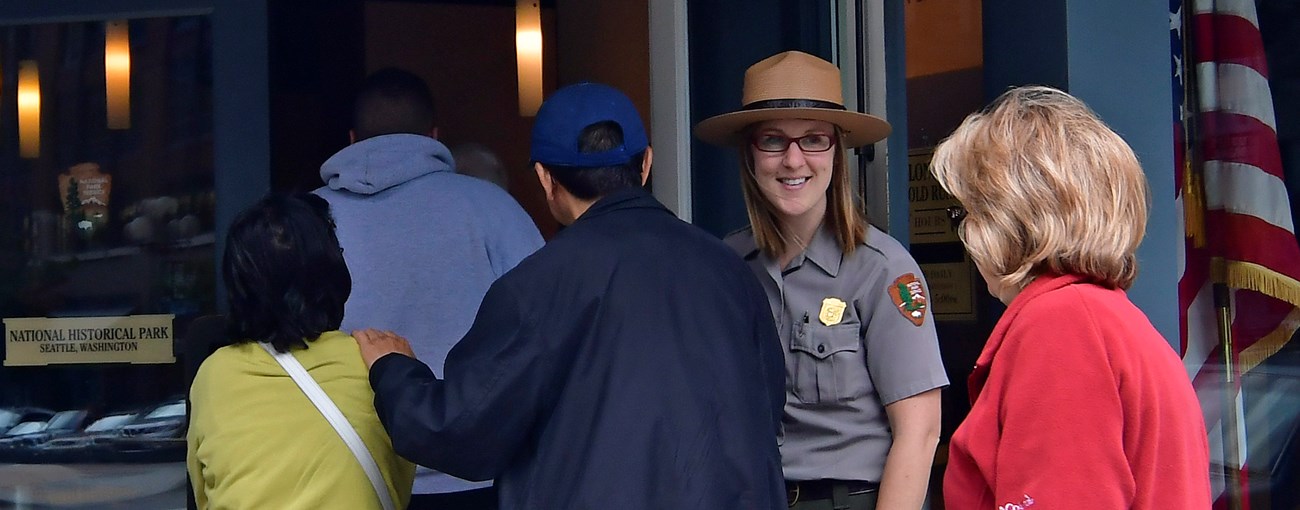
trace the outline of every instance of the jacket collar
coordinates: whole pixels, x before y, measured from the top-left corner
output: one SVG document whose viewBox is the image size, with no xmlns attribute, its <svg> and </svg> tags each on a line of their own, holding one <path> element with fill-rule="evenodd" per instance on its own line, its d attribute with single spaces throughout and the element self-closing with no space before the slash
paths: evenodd
<svg viewBox="0 0 1300 510">
<path fill-rule="evenodd" d="M 1034 299 L 1049 292 L 1074 284 L 1086 282 L 1088 277 L 1070 274 L 1064 275 L 1049 273 L 1039 275 L 1016 296 L 1001 316 L 979 356 L 975 366 L 968 379 L 968 390 L 970 402 L 974 402 L 987 380 L 992 363 L 1003 343 L 1010 325 L 1021 311 Z"/>
<path fill-rule="evenodd" d="M 658 210 L 671 215 L 674 214 L 642 187 L 635 187 L 614 192 L 599 199 L 575 220 L 574 224 L 613 212 L 630 209 L 647 209 Z"/>
</svg>

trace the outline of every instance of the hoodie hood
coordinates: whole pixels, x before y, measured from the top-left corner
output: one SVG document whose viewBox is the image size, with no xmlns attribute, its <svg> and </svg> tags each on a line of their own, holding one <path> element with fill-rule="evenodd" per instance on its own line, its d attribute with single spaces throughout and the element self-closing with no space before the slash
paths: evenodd
<svg viewBox="0 0 1300 510">
<path fill-rule="evenodd" d="M 321 167 L 320 176 L 329 188 L 335 190 L 345 190 L 360 194 L 374 194 L 424 175 L 439 172 L 453 172 L 454 161 L 448 148 L 440 142 L 427 136 L 410 134 L 393 134 L 374 137 L 353 144 L 341 150 L 327 160 Z"/>
</svg>

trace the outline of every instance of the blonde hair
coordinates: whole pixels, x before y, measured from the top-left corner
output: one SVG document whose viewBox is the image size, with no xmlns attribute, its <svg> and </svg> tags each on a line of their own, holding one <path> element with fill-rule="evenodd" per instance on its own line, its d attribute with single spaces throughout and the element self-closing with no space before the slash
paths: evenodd
<svg viewBox="0 0 1300 510">
<path fill-rule="evenodd" d="M 867 219 L 857 206 L 856 195 L 847 166 L 846 150 L 842 130 L 836 125 L 835 130 L 836 140 L 830 185 L 827 190 L 827 211 L 823 223 L 829 224 L 843 255 L 850 255 L 866 238 Z M 756 181 L 754 159 L 750 142 L 753 126 L 742 137 L 744 141 L 740 148 L 742 191 L 749 219 L 758 248 L 771 258 L 779 258 L 794 240 L 782 230 L 773 206 L 760 190 Z M 806 245 L 810 239 L 799 240 Z"/>
<path fill-rule="evenodd" d="M 1136 250 L 1144 235 L 1149 205 L 1149 192 L 1145 175 L 1131 147 L 1079 99 L 1051 87 L 1029 86 L 1008 90 L 981 112 L 968 116 L 952 135 L 937 147 L 930 168 L 942 187 L 963 204 L 968 214 L 959 229 L 960 236 L 977 265 L 1005 285 L 1020 289 L 1042 273 L 1080 274 L 1107 286 L 1128 289 L 1137 274 Z"/>
</svg>

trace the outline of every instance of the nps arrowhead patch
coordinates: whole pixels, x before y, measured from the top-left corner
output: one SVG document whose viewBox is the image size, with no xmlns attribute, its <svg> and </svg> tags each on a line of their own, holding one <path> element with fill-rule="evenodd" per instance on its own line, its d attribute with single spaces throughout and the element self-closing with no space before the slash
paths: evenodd
<svg viewBox="0 0 1300 510">
<path fill-rule="evenodd" d="M 924 287 L 916 276 L 911 272 L 900 276 L 888 287 L 887 291 L 899 312 L 916 326 L 920 326 L 924 323 L 928 305 L 928 301 Z"/>
</svg>

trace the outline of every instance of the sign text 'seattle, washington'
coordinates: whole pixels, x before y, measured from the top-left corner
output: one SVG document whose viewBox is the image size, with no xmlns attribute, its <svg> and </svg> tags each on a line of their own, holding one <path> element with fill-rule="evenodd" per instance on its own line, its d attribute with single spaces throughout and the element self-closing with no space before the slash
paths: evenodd
<svg viewBox="0 0 1300 510">
<path fill-rule="evenodd" d="M 173 363 L 175 359 L 173 352 L 173 314 L 111 317 L 49 318 L 3 318 L 5 329 L 5 366 L 93 363 Z"/>
</svg>

